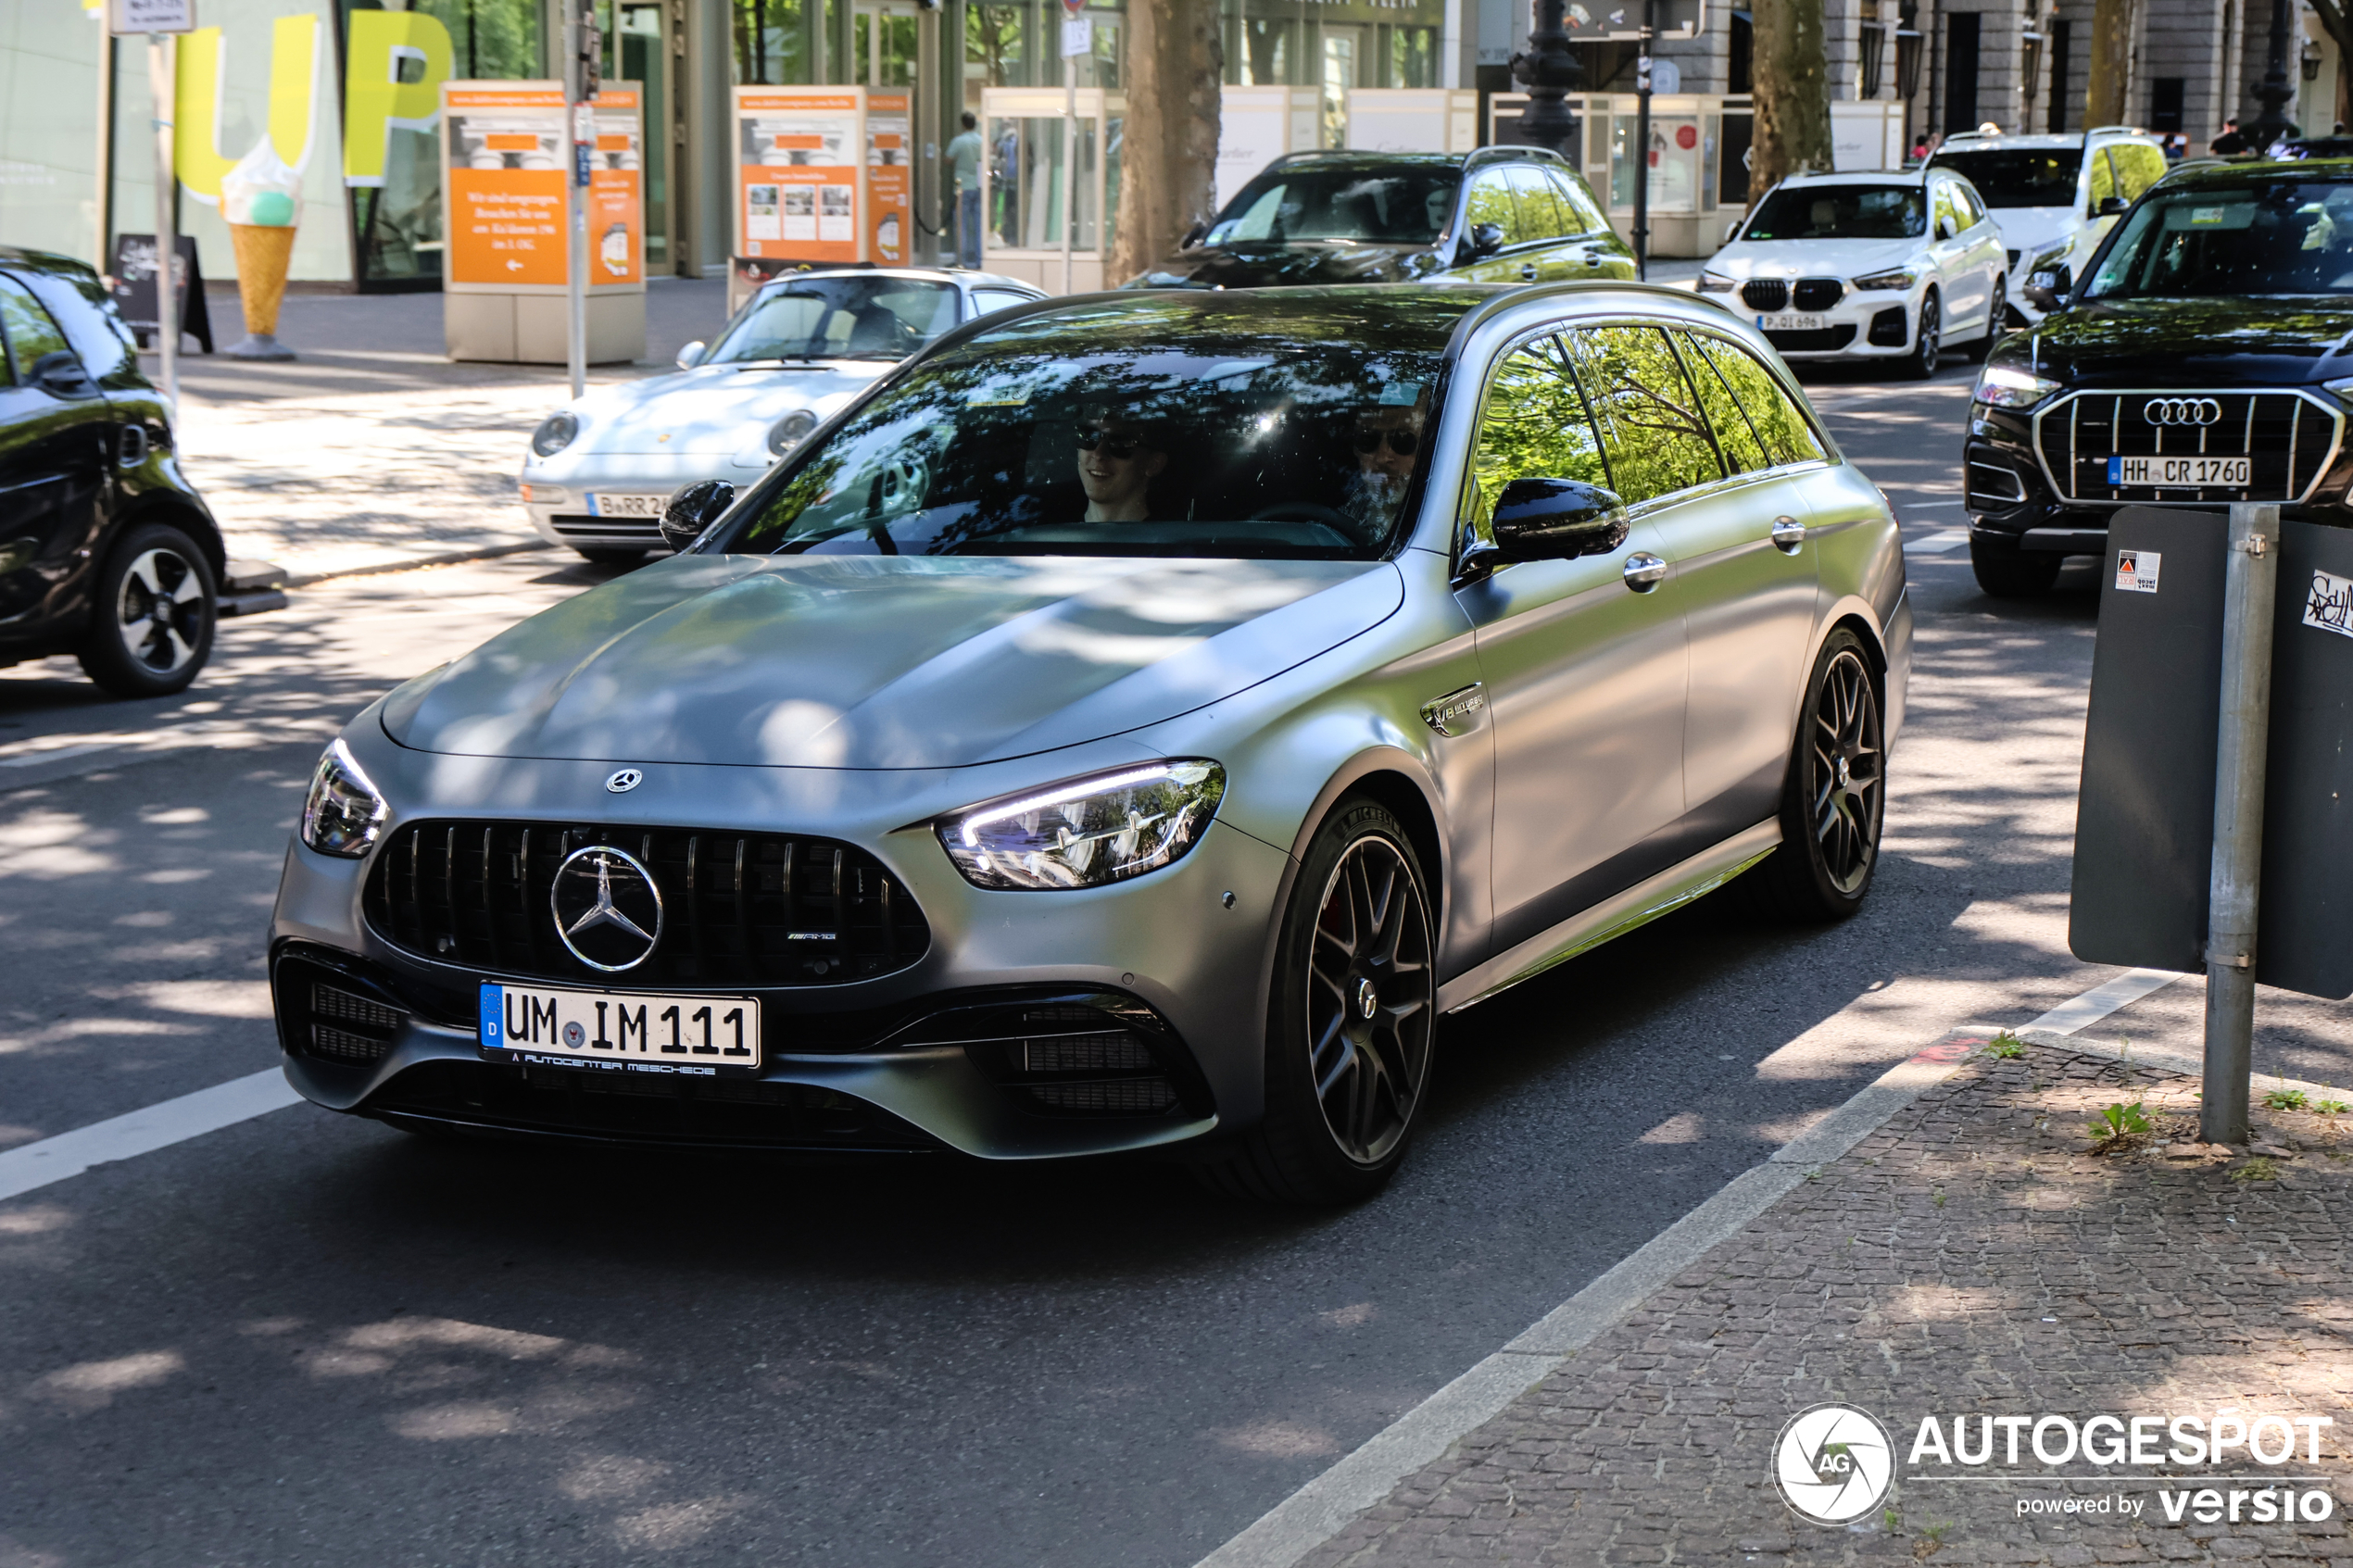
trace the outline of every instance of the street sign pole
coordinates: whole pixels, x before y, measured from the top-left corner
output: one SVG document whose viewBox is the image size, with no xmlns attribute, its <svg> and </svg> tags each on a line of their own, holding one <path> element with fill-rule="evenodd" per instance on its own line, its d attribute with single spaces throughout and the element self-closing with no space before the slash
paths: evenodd
<svg viewBox="0 0 2353 1568">
<path fill-rule="evenodd" d="M 566 113 L 572 150 L 568 182 L 567 355 L 572 395 L 576 399 L 585 395 L 587 296 L 589 271 L 588 202 L 595 138 L 593 102 L 600 85 L 600 44 L 590 0 L 584 0 L 578 11 L 567 5 L 564 23 Z"/>
<path fill-rule="evenodd" d="M 177 256 L 173 209 L 175 191 L 174 145 L 175 84 L 173 79 L 173 52 L 167 33 L 148 33 L 150 82 L 154 104 L 154 134 L 156 163 L 155 278 L 157 309 L 158 379 L 167 407 L 177 415 L 177 352 L 181 320 L 175 275 Z"/>
<path fill-rule="evenodd" d="M 1631 237 L 1638 279 L 1647 279 L 1650 148 L 1654 61 L 1652 52 L 1656 34 L 1656 0 L 1644 0 L 1642 26 L 1638 45 L 1637 78 L 1638 111 L 1632 159 L 1635 182 Z"/>
<path fill-rule="evenodd" d="M 2200 1135 L 2208 1143 L 2243 1144 L 2249 1136 L 2251 1043 L 2280 526 L 2279 506 L 2234 504 L 2229 508 L 2221 697 L 2206 965 L 2208 983 Z"/>
<path fill-rule="evenodd" d="M 1091 50 L 1091 25 L 1083 16 L 1085 0 L 1063 0 L 1065 17 L 1062 46 L 1065 78 L 1065 110 L 1062 240 L 1062 293 L 1066 296 L 1074 291 L 1073 245 L 1077 209 L 1076 129 L 1076 86 L 1077 56 Z"/>
</svg>

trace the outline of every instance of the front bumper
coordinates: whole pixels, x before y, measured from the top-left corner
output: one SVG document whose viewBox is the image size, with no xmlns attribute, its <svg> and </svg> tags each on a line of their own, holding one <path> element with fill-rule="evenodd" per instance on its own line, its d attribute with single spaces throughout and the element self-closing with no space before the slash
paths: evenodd
<svg viewBox="0 0 2353 1568">
<path fill-rule="evenodd" d="M 599 516 L 590 497 L 604 495 L 667 496 L 687 484 L 716 478 L 743 488 L 763 476 L 767 465 L 749 466 L 724 453 L 640 454 L 565 453 L 526 463 L 520 479 L 531 495 L 522 504 L 535 531 L 547 543 L 572 548 L 625 548 L 667 549 L 655 518 Z"/>
<path fill-rule="evenodd" d="M 988 1159 L 1039 1159 L 1133 1150 L 1184 1142 L 1255 1118 L 1262 1096 L 1265 955 L 1287 855 L 1219 822 L 1176 865 L 1121 884 L 1073 893 L 1001 893 L 972 888 L 954 870 L 925 822 L 941 808 L 1038 783 L 1036 763 L 968 770 L 966 778 L 661 765 L 628 797 L 603 792 L 610 762 L 508 762 L 405 752 L 383 739 L 371 711 L 346 737 L 397 811 L 375 854 L 409 821 L 447 816 L 599 823 L 624 833 L 656 822 L 723 832 L 816 832 L 867 850 L 906 886 L 930 925 L 930 947 L 910 966 L 873 979 L 758 989 L 767 1037 L 757 1075 L 718 1080 L 484 1060 L 476 1045 L 472 999 L 482 980 L 597 988 L 593 981 L 435 961 L 398 946 L 367 920 L 362 898 L 369 866 L 290 846 L 272 930 L 272 972 L 286 1076 L 300 1094 L 333 1110 L 515 1134 L 696 1146 L 954 1151 Z M 1080 1009 L 1070 1033 L 1133 1035 L 1151 1071 L 1091 1072 L 1087 1061 L 1045 1062 L 1014 1043 L 1038 1032 L 1037 1009 Z M 341 1021 L 322 1046 L 312 985 L 324 982 L 387 1010 L 360 1029 Z M 861 808 L 823 810 L 815 803 L 859 794 Z"/>
<path fill-rule="evenodd" d="M 1911 352 L 1924 288 L 1906 294 L 1884 290 L 1857 292 L 1849 286 L 1835 304 L 1821 310 L 1800 310 L 1793 303 L 1777 311 L 1759 311 L 1749 307 L 1737 288 L 1731 294 L 1708 295 L 1734 313 L 1755 325 L 1785 359 L 1835 360 L 1902 358 Z M 1785 325 L 1793 317 L 1818 317 L 1819 327 L 1795 331 Z"/>
</svg>

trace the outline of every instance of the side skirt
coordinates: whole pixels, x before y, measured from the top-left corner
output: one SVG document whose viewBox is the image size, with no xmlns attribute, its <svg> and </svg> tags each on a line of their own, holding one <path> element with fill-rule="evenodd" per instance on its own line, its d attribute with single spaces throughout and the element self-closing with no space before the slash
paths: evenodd
<svg viewBox="0 0 2353 1568">
<path fill-rule="evenodd" d="M 1471 1006 L 1663 916 L 1720 886 L 1764 858 L 1782 841 L 1778 816 L 1755 825 L 1590 908 L 1440 985 L 1439 1010 L 1449 1013 Z"/>
</svg>

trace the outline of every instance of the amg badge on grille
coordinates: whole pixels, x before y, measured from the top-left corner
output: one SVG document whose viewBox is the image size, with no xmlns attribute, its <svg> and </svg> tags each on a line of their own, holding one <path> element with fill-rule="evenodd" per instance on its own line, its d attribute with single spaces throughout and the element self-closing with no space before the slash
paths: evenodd
<svg viewBox="0 0 2353 1568">
<path fill-rule="evenodd" d="M 661 893 L 648 869 L 630 854 L 608 847 L 591 846 L 573 852 L 557 869 L 550 902 L 558 932 L 565 947 L 585 965 L 609 972 L 628 970 L 652 955 L 663 925 Z"/>
</svg>

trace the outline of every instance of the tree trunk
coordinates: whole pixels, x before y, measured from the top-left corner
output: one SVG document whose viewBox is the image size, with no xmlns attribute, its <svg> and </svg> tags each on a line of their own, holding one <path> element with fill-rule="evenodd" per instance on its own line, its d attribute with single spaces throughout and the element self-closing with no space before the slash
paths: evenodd
<svg viewBox="0 0 2353 1568">
<path fill-rule="evenodd" d="M 2133 0 L 2095 0 L 2090 48 L 2085 121 L 2086 128 L 2127 123 L 2133 11 Z"/>
<path fill-rule="evenodd" d="M 1794 173 L 1829 171 L 1834 167 L 1826 65 L 1823 0 L 1756 0 L 1753 7 L 1752 77 L 1755 112 L 1748 199 L 1752 205 L 1784 176 Z"/>
<path fill-rule="evenodd" d="M 1219 0 L 1137 0 L 1127 10 L 1126 113 L 1115 236 L 1104 276 L 1107 285 L 1126 282 L 1175 253 L 1190 228 L 1213 217 L 1224 58 Z"/>
</svg>

